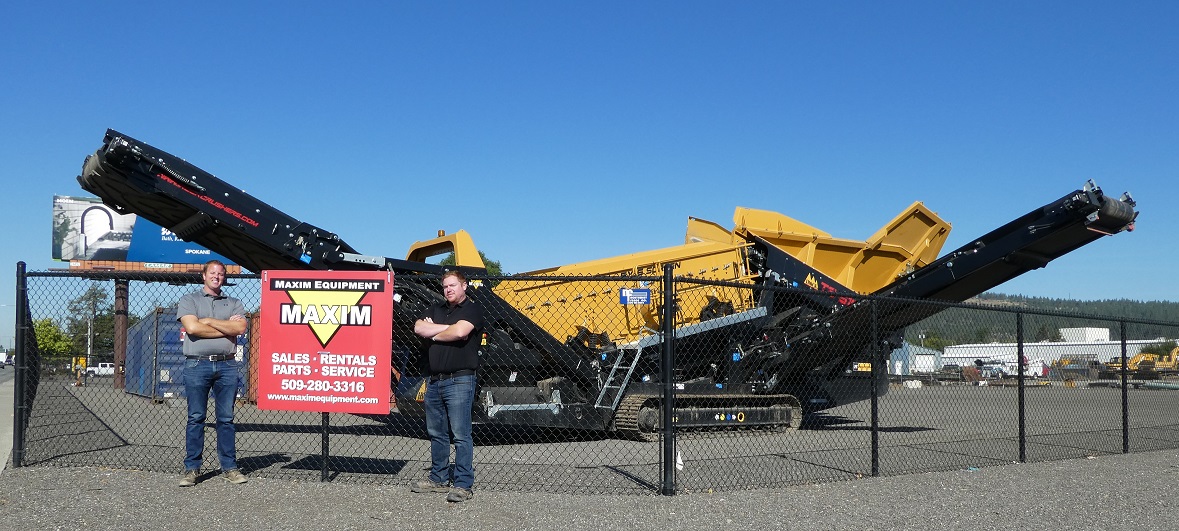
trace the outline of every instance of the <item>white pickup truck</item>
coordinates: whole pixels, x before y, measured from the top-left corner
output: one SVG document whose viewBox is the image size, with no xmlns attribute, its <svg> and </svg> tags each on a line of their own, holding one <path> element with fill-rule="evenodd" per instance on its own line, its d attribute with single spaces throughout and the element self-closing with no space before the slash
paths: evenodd
<svg viewBox="0 0 1179 531">
<path fill-rule="evenodd" d="M 88 376 L 114 376 L 114 363 L 98 363 L 98 364 L 87 367 L 86 372 Z"/>
</svg>

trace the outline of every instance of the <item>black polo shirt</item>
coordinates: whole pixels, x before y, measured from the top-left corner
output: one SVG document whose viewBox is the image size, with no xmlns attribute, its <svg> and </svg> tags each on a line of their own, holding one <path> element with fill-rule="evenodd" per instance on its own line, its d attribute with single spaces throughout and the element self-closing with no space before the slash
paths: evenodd
<svg viewBox="0 0 1179 531">
<path fill-rule="evenodd" d="M 475 327 L 465 340 L 457 341 L 432 341 L 428 350 L 429 370 L 431 374 L 450 373 L 461 370 L 476 370 L 478 366 L 478 353 L 481 345 L 484 322 L 481 308 L 468 296 L 462 303 L 452 306 L 446 301 L 433 304 L 421 318 L 431 318 L 432 323 L 451 325 L 463 319 Z"/>
</svg>

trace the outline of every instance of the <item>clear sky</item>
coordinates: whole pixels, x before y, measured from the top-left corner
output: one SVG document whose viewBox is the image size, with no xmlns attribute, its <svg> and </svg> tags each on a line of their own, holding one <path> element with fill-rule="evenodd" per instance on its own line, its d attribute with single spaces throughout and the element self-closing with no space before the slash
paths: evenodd
<svg viewBox="0 0 1179 531">
<path fill-rule="evenodd" d="M 411 242 L 431 238 L 437 230 L 468 229 L 480 249 L 513 273 L 680 244 L 689 215 L 731 226 L 734 206 L 775 210 L 844 238 L 865 239 L 913 201 L 921 200 L 953 225 L 947 252 L 1093 180 L 1113 197 L 1130 190 L 1140 206 L 1137 231 L 1101 240 L 994 290 L 1003 293 L 1079 299 L 1178 300 L 1175 188 L 1179 138 L 1179 2 L 998 1 L 675 2 L 535 2 L 234 1 L 10 2 L 0 17 L 1 175 L 9 224 L 0 258 L 10 272 L 23 260 L 31 271 L 66 266 L 51 260 L 51 197 L 86 194 L 74 180 L 86 155 L 97 149 L 108 127 L 178 155 L 298 219 L 337 233 L 362 253 L 402 258 Z M 0 285 L 0 345 L 12 344 L 14 275 Z"/>
</svg>

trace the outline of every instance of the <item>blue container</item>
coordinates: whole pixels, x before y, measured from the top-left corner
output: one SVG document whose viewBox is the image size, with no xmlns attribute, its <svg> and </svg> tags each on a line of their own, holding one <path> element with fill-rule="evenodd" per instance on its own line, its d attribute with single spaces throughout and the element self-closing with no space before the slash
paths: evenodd
<svg viewBox="0 0 1179 531">
<path fill-rule="evenodd" d="M 176 320 L 176 307 L 156 308 L 128 330 L 125 372 L 125 392 L 155 400 L 185 397 L 183 372 L 185 359 L 182 350 L 181 324 Z M 238 337 L 238 356 L 243 368 L 238 378 L 238 397 L 245 396 L 246 384 L 245 378 L 247 334 Z"/>
</svg>

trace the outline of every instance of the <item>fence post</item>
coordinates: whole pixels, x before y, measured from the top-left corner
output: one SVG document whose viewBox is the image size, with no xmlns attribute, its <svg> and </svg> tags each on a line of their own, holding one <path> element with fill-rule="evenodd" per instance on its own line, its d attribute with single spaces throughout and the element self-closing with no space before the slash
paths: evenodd
<svg viewBox="0 0 1179 531">
<path fill-rule="evenodd" d="M 1018 416 L 1019 462 L 1023 463 L 1027 462 L 1026 449 L 1026 428 L 1025 375 L 1024 328 L 1023 312 L 1016 312 L 1017 363 L 1018 371 L 1017 375 L 1018 389 Z"/>
<path fill-rule="evenodd" d="M 1122 410 L 1122 432 L 1123 454 L 1130 453 L 1129 442 L 1129 415 L 1128 392 L 1128 365 L 1129 360 L 1127 350 L 1127 328 L 1125 320 L 1119 321 L 1120 327 L 1121 367 L 1121 388 Z"/>
<path fill-rule="evenodd" d="M 330 420 L 328 412 L 321 412 L 321 475 L 320 482 L 328 481 L 329 475 L 329 465 L 330 453 L 329 449 L 330 441 Z"/>
<path fill-rule="evenodd" d="M 26 263 L 22 261 L 17 263 L 16 279 L 15 322 L 16 361 L 15 366 L 13 434 L 12 449 L 12 458 L 13 468 L 22 467 L 25 451 L 25 435 L 26 427 L 29 416 L 29 404 L 26 396 L 27 380 L 28 350 L 25 345 L 28 338 L 26 327 L 27 315 L 27 296 Z"/>
<path fill-rule="evenodd" d="M 128 316 L 129 281 L 125 279 L 116 279 L 114 294 L 114 335 L 113 342 L 114 354 L 113 359 L 115 367 L 114 384 L 114 389 L 125 389 L 125 377 Z"/>
<path fill-rule="evenodd" d="M 663 279 L 663 304 L 661 333 L 662 343 L 661 369 L 663 384 L 663 408 L 662 412 L 663 432 L 663 471 L 662 494 L 668 496 L 674 495 L 676 490 L 675 477 L 676 450 L 675 445 L 675 432 L 673 424 L 674 414 L 675 373 L 674 368 L 674 327 L 676 311 L 675 294 L 673 283 L 673 264 L 664 264 Z"/>
<path fill-rule="evenodd" d="M 160 308 L 156 308 L 153 320 L 152 352 L 151 391 L 152 400 L 162 399 L 163 395 L 161 389 L 160 359 L 159 359 L 161 351 L 159 332 L 162 311 Z"/>
<path fill-rule="evenodd" d="M 879 461 L 879 383 L 882 363 L 881 344 L 879 336 L 878 306 L 879 300 L 873 298 L 871 302 L 872 312 L 872 324 L 871 328 L 872 340 L 871 389 L 871 425 L 870 429 L 871 463 L 871 476 L 876 477 L 880 476 Z"/>
</svg>

